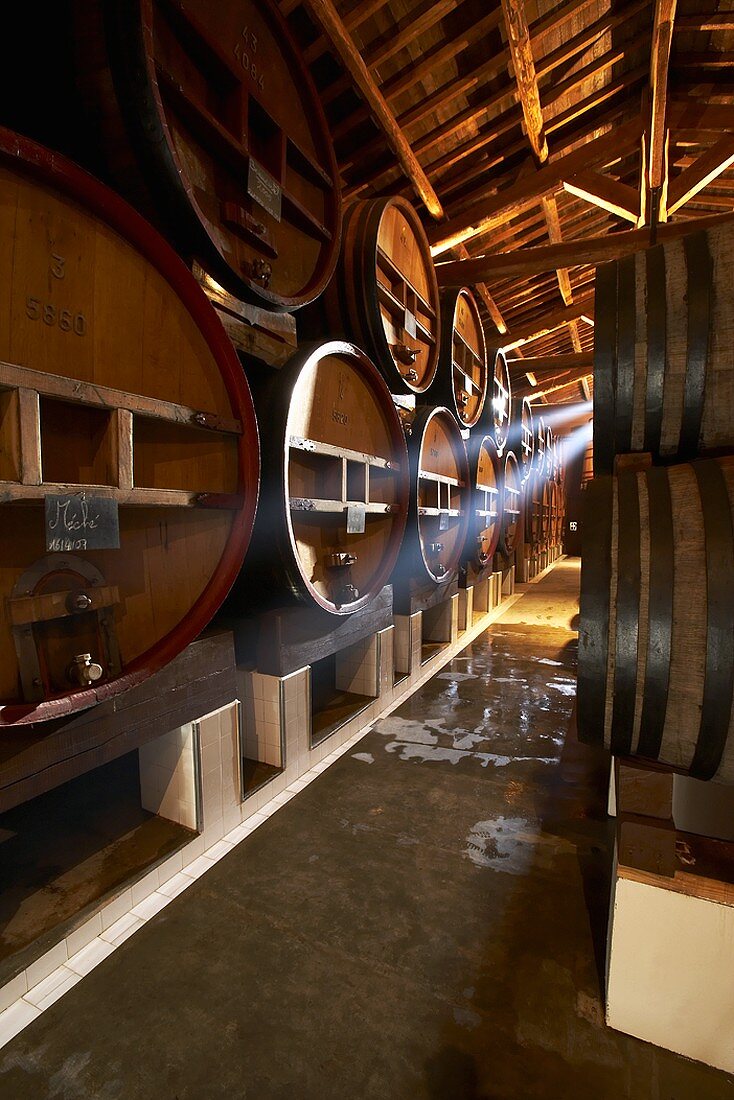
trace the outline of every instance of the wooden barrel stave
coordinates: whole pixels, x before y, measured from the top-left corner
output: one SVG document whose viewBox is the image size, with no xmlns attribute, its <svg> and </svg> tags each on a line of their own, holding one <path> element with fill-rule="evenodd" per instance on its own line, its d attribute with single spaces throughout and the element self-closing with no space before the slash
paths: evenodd
<svg viewBox="0 0 734 1100">
<path fill-rule="evenodd" d="M 228 613 L 237 616 L 293 600 L 335 615 L 351 614 L 367 604 L 390 578 L 401 544 L 408 513 L 409 481 L 407 453 L 403 428 L 386 386 L 375 366 L 359 348 L 346 342 L 333 340 L 298 352 L 281 371 L 253 376 L 253 388 L 263 441 L 263 489 L 252 547 L 242 574 L 228 602 Z"/>
<path fill-rule="evenodd" d="M 594 433 L 595 472 L 610 473 L 615 453 L 646 452 L 665 460 L 682 460 L 731 447 L 734 437 L 734 421 L 731 412 L 734 395 L 734 380 L 730 352 L 734 328 L 734 300 L 729 292 L 734 276 L 734 230 L 726 223 L 598 268 L 596 290 Z"/>
<path fill-rule="evenodd" d="M 77 54 L 78 79 L 110 181 L 125 190 L 171 236 L 182 253 L 195 259 L 232 294 L 277 311 L 297 309 L 316 298 L 328 283 L 338 258 L 341 215 L 340 189 L 333 148 L 321 104 L 306 65 L 275 3 L 264 0 L 225 0 L 213 6 L 202 0 L 113 0 L 101 10 L 90 0 L 76 0 L 80 47 Z"/>
<path fill-rule="evenodd" d="M 259 449 L 249 389 L 225 332 L 192 277 L 158 235 L 125 203 L 65 159 L 7 131 L 0 131 L 0 269 L 8 297 L 0 315 L 0 509 L 7 533 L 0 556 L 0 596 L 7 613 L 0 622 L 0 724 L 37 722 L 87 707 L 141 681 L 183 649 L 212 618 L 237 573 L 249 540 L 258 492 Z M 82 540 L 63 537 L 60 556 L 45 553 L 44 498 L 81 493 L 117 502 L 121 550 L 86 548 Z M 100 605 L 93 593 L 88 620 L 60 605 L 61 594 L 91 586 L 107 595 Z M 71 658 L 89 651 L 104 673 L 94 686 L 70 681 Z"/>
<path fill-rule="evenodd" d="M 734 458 L 722 458 L 597 478 L 586 489 L 579 653 L 579 733 L 583 740 L 607 745 L 614 753 L 643 756 L 700 779 L 734 782 L 734 734 L 732 636 L 734 617 Z"/>
</svg>

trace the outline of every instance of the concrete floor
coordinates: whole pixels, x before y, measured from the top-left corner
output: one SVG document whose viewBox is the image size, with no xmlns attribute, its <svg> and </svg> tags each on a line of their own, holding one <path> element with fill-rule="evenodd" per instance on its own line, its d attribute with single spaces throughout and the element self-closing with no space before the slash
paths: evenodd
<svg viewBox="0 0 734 1100">
<path fill-rule="evenodd" d="M 607 905 L 610 830 L 605 815 L 607 766 L 603 756 L 564 739 L 574 695 L 578 564 L 562 563 L 425 687 L 125 944 L 0 1052 L 0 1097 L 15 1100 L 50 1096 L 78 1100 L 338 1100 L 528 1100 L 532 1098 L 598 1100 L 714 1100 L 734 1096 L 734 1079 L 604 1028 L 600 990 Z"/>
</svg>

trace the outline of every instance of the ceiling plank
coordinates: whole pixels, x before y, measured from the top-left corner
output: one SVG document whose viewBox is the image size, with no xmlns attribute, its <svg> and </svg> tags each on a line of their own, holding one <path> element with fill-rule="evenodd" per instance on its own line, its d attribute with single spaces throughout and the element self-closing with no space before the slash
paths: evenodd
<svg viewBox="0 0 734 1100">
<path fill-rule="evenodd" d="M 548 159 L 548 147 L 543 127 L 543 117 L 528 25 L 525 12 L 524 0 L 501 0 L 511 58 L 528 140 L 535 155 L 541 164 Z"/>
<path fill-rule="evenodd" d="M 407 177 L 433 217 L 437 219 L 442 218 L 444 213 L 440 200 L 403 133 L 398 125 L 392 112 L 375 82 L 331 0 L 305 0 L 307 8 L 316 20 L 331 43 L 335 51 L 385 132 L 387 141 L 403 168 Z"/>
<path fill-rule="evenodd" d="M 669 185 L 667 208 L 671 215 L 696 195 L 734 163 L 734 136 L 721 140 L 699 157 L 693 164 L 678 175 Z"/>
<path fill-rule="evenodd" d="M 593 351 L 579 353 L 542 356 L 528 356 L 522 359 L 508 358 L 508 364 L 511 370 L 514 368 L 523 373 L 528 371 L 541 374 L 545 371 L 555 371 L 559 373 L 565 370 L 582 370 L 587 371 L 593 369 Z"/>
<path fill-rule="evenodd" d="M 634 188 L 592 170 L 583 170 L 570 179 L 564 181 L 563 187 L 566 191 L 634 224 L 638 223 L 640 212 L 640 193 Z"/>
<path fill-rule="evenodd" d="M 570 306 L 563 306 L 545 313 L 541 319 L 537 318 L 523 326 L 511 329 L 507 334 L 508 339 L 503 343 L 503 347 L 506 352 L 518 348 L 523 344 L 583 317 L 593 318 L 594 304 L 594 295 L 592 293 L 578 299 Z"/>
<path fill-rule="evenodd" d="M 433 229 L 429 236 L 435 255 L 479 234 L 494 223 L 515 215 L 547 194 L 562 188 L 563 180 L 576 174 L 590 164 L 610 162 L 637 144 L 643 124 L 638 116 L 611 131 L 548 163 L 536 171 L 525 175 L 500 193 L 482 197 L 473 202 L 464 213 L 447 221 Z"/>
<path fill-rule="evenodd" d="M 650 229 L 637 229 L 609 234 L 597 238 L 577 239 L 560 244 L 485 255 L 466 260 L 455 260 L 437 264 L 436 269 L 439 286 L 460 286 L 482 280 L 493 280 L 500 278 L 530 277 L 562 267 L 594 265 L 631 254 L 650 245 Z M 677 239 L 688 233 L 733 221 L 734 215 L 728 213 L 663 225 L 658 230 L 658 239 L 663 240 Z"/>
</svg>

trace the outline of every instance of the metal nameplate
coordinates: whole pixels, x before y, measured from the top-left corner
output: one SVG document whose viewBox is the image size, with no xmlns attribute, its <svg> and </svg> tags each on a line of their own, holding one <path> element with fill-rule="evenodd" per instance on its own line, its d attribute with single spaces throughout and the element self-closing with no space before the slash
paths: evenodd
<svg viewBox="0 0 734 1100">
<path fill-rule="evenodd" d="M 441 512 L 439 516 L 439 531 L 444 531 L 448 530 L 449 526 L 449 516 L 447 512 Z"/>
<path fill-rule="evenodd" d="M 250 156 L 248 168 L 247 191 L 250 196 L 278 222 L 281 222 L 282 190 L 276 179 L 255 160 Z"/>
<path fill-rule="evenodd" d="M 79 550 L 120 549 L 118 502 L 112 498 L 89 495 L 84 491 L 73 495 L 49 495 L 45 497 L 45 534 L 46 550 L 50 552 L 67 552 Z"/>
<path fill-rule="evenodd" d="M 347 533 L 352 534 L 361 534 L 365 532 L 366 522 L 366 510 L 364 505 L 358 503 L 347 505 Z"/>
<path fill-rule="evenodd" d="M 406 335 L 412 338 L 416 338 L 417 334 L 417 325 L 416 318 L 410 310 L 406 309 L 405 311 L 404 328 Z"/>
</svg>

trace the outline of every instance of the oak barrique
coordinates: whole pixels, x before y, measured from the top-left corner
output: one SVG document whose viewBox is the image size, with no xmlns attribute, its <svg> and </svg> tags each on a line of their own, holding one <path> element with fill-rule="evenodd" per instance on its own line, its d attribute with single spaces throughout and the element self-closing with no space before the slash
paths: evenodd
<svg viewBox="0 0 734 1100">
<path fill-rule="evenodd" d="M 472 516 L 473 521 L 468 534 L 465 553 L 465 559 L 478 574 L 490 568 L 499 542 L 502 522 L 502 466 L 493 437 L 476 433 L 469 439 L 467 447 L 473 498 Z"/>
<path fill-rule="evenodd" d="M 381 370 L 392 393 L 420 393 L 428 390 L 436 375 L 440 342 L 441 309 L 434 266 L 425 232 L 414 208 L 400 196 L 354 202 L 345 211 L 339 268 L 324 297 L 327 322 L 332 333 L 343 333 L 363 347 Z"/>
<path fill-rule="evenodd" d="M 490 430 L 494 436 L 498 450 L 501 454 L 507 444 L 510 430 L 512 401 L 511 386 L 509 366 L 504 352 L 500 349 L 495 354 L 493 369 L 493 377 L 490 383 L 491 391 L 491 399 L 487 420 Z"/>
<path fill-rule="evenodd" d="M 646 452 L 665 460 L 687 460 L 704 453 L 720 451 L 734 446 L 734 362 L 731 351 L 734 335 L 734 224 L 726 223 L 659 245 L 597 269 L 594 374 L 594 472 L 612 473 L 615 453 Z"/>
<path fill-rule="evenodd" d="M 533 412 L 531 404 L 527 397 L 512 399 L 509 435 L 508 444 L 517 457 L 523 484 L 527 482 L 533 468 L 535 453 L 535 429 Z"/>
<path fill-rule="evenodd" d="M 143 680 L 180 652 L 210 621 L 240 569 L 250 535 L 257 500 L 259 469 L 258 436 L 250 394 L 239 362 L 216 315 L 190 273 L 155 231 L 129 206 L 69 161 L 5 130 L 0 130 L 0 273 L 4 294 L 0 310 L 0 523 L 0 724 L 36 722 L 88 707 Z M 110 512 L 108 538 L 101 541 L 101 517 Z M 119 549 L 115 549 L 114 515 L 119 519 Z"/>
<path fill-rule="evenodd" d="M 465 287 L 460 289 L 450 288 L 441 293 L 441 334 L 439 359 L 436 377 L 430 396 L 433 403 L 446 405 L 453 411 L 462 427 L 473 428 L 482 416 L 488 393 L 488 376 L 487 349 L 482 320 L 476 300 L 470 289 Z"/>
<path fill-rule="evenodd" d="M 280 606 L 292 599 L 338 616 L 353 613 L 371 600 L 389 579 L 401 545 L 408 512 L 409 480 L 406 444 L 401 422 L 384 381 L 366 354 L 350 343 L 334 340 L 300 350 L 280 371 L 251 373 L 263 448 L 263 482 L 255 534 L 243 573 L 226 605 L 229 614 L 241 614 L 258 607 Z"/>
<path fill-rule="evenodd" d="M 519 464 L 513 451 L 507 450 L 503 456 L 502 475 L 502 520 L 500 533 L 499 546 L 500 551 L 508 558 L 514 552 L 517 540 L 522 508 L 522 482 Z"/>
<path fill-rule="evenodd" d="M 411 485 L 410 507 L 404 543 L 395 572 L 396 583 L 407 583 L 432 588 L 444 585 L 456 578 L 462 560 L 471 518 L 471 494 L 470 473 L 465 444 L 455 417 L 446 407 L 425 407 L 418 409 L 408 439 Z"/>
<path fill-rule="evenodd" d="M 307 66 L 273 0 L 106 0 L 76 0 L 79 81 L 110 181 L 138 202 L 165 229 L 183 255 L 198 259 L 206 271 L 233 294 L 276 311 L 296 309 L 320 295 L 332 275 L 338 254 L 341 216 L 340 189 L 334 151 L 321 104 Z"/>
<path fill-rule="evenodd" d="M 734 684 L 734 541 L 732 531 L 734 496 L 734 456 L 671 466 L 660 466 L 596 478 L 585 488 L 579 646 L 578 727 L 582 740 L 608 746 L 614 754 L 643 756 L 700 779 L 734 782 L 734 753 L 732 691 Z"/>
</svg>

